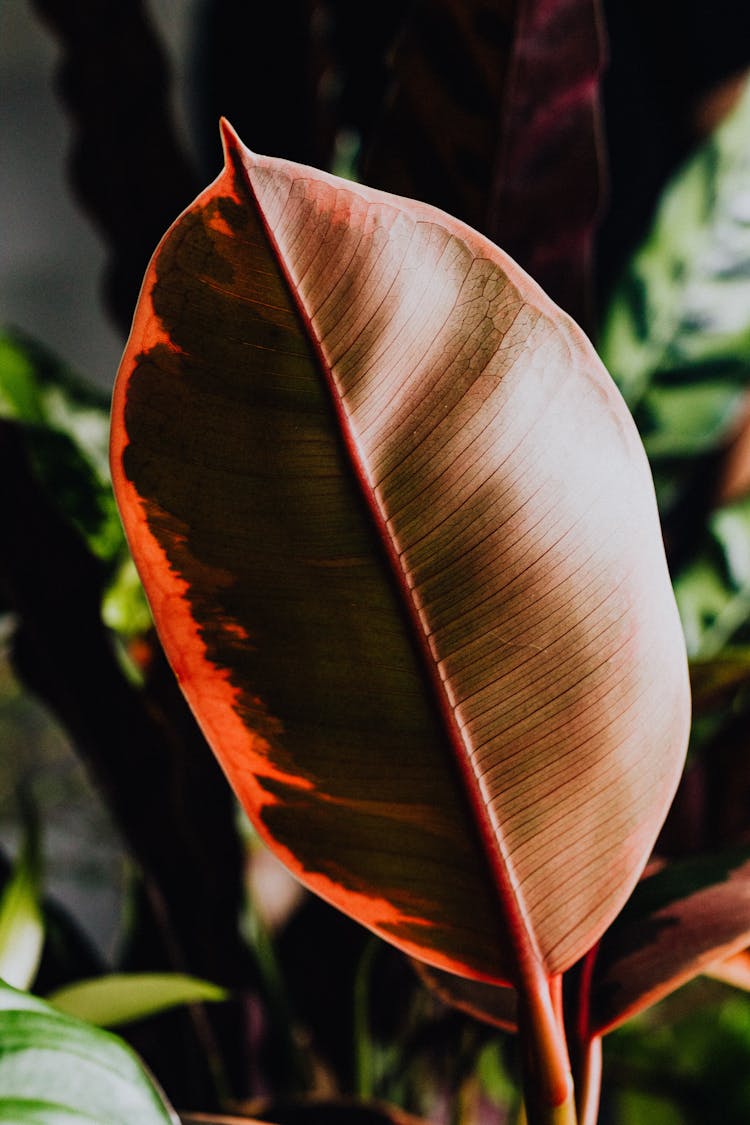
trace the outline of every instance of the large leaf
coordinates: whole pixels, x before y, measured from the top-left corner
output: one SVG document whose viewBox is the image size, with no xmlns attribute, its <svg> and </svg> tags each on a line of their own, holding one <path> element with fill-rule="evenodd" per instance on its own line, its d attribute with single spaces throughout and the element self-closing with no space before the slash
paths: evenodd
<svg viewBox="0 0 750 1125">
<path fill-rule="evenodd" d="M 309 886 L 411 954 L 471 977 L 529 982 L 562 971 L 587 950 L 622 906 L 652 846 L 681 768 L 688 722 L 687 681 L 682 638 L 666 571 L 650 478 L 630 417 L 585 338 L 520 269 L 485 238 L 440 211 L 285 162 L 254 156 L 226 129 L 227 168 L 167 234 L 150 266 L 117 386 L 113 417 L 113 473 L 122 514 L 167 652 L 195 712 L 261 834 Z"/>
<path fill-rule="evenodd" d="M 603 166 L 599 113 L 599 77 L 603 63 L 600 0 L 423 0 L 413 5 L 392 56 L 392 90 L 364 163 L 364 178 L 387 190 L 428 200 L 468 222 L 507 249 L 567 311 L 581 320 L 589 311 L 591 239 L 601 201 Z"/>
<path fill-rule="evenodd" d="M 596 1033 L 607 1032 L 702 972 L 711 972 L 717 963 L 731 958 L 750 943 L 750 854 L 746 848 L 720 855 L 692 859 L 665 868 L 640 882 L 629 903 L 601 941 L 594 968 L 592 995 L 591 1030 Z"/>
<path fill-rule="evenodd" d="M 0 982 L 0 1120 L 19 1125 L 68 1125 L 106 1122 L 110 1125 L 175 1125 L 177 1120 L 129 1047 L 112 1035 L 55 1012 L 45 1004 L 26 994 L 17 992 Z"/>
</svg>

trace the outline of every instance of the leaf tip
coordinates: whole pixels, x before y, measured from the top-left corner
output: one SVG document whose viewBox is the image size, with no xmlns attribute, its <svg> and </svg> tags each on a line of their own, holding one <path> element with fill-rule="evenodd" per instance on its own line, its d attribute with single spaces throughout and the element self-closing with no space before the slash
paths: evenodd
<svg viewBox="0 0 750 1125">
<path fill-rule="evenodd" d="M 228 164 L 233 156 L 240 156 L 248 151 L 231 124 L 226 118 L 222 116 L 219 122 L 220 134 L 225 162 Z"/>
</svg>

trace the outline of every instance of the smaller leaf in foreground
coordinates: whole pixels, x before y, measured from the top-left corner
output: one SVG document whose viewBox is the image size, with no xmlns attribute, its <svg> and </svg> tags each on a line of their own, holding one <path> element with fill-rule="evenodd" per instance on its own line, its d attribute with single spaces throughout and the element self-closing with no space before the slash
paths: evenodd
<svg viewBox="0 0 750 1125">
<path fill-rule="evenodd" d="M 20 1125 L 69 1125 L 90 1122 L 95 1125 L 176 1125 L 177 1119 L 131 1049 L 113 1035 L 56 1012 L 42 1001 L 0 983 L 0 1120 Z"/>
<path fill-rule="evenodd" d="M 750 945 L 750 849 L 746 849 L 695 859 L 665 867 L 639 884 L 626 907 L 602 939 L 593 972 L 590 1028 L 594 1034 L 604 1034 L 690 980 Z"/>
<path fill-rule="evenodd" d="M 41 959 L 45 933 L 40 901 L 40 863 L 38 829 L 33 809 L 24 809 L 25 839 L 13 871 L 0 896 L 0 978 L 12 986 L 24 989 L 30 987 L 36 977 Z"/>
<path fill-rule="evenodd" d="M 165 974 L 146 973 L 142 974 L 113 974 L 94 979 L 77 982 L 57 990 L 46 998 L 59 1011 L 102 1027 L 114 1027 L 138 1020 L 184 1004 L 221 1001 L 227 999 L 227 992 L 215 984 L 177 973 Z"/>
</svg>

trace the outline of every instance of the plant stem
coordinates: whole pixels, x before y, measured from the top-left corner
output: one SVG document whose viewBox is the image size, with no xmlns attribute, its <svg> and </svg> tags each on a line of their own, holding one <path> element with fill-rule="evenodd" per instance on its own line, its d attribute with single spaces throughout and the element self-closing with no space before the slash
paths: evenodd
<svg viewBox="0 0 750 1125">
<path fill-rule="evenodd" d="M 556 1010 L 560 1008 L 559 981 L 553 978 L 538 987 L 526 990 L 519 989 L 519 1027 L 524 1057 L 524 1087 L 525 1107 L 528 1125 L 577 1125 L 573 1084 L 564 1031 Z"/>
<path fill-rule="evenodd" d="M 574 1046 L 576 1104 L 580 1125 L 596 1125 L 598 1117 L 602 1072 L 602 1037 L 592 1033 L 590 1016 L 592 979 L 599 946 L 597 942 L 589 951 L 583 960 L 577 975 L 572 978 L 575 985 L 573 1013 L 575 1018 L 571 1021 L 570 1030 Z"/>
<path fill-rule="evenodd" d="M 581 1060 L 577 1098 L 579 1125 L 596 1125 L 599 1107 L 602 1069 L 602 1044 L 601 1037 L 595 1036 L 588 1040 Z"/>
</svg>

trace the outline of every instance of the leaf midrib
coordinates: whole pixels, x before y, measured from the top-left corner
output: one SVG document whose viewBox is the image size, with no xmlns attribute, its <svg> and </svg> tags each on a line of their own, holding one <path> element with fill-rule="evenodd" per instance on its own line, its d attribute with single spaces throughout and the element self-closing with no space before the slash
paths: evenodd
<svg viewBox="0 0 750 1125">
<path fill-rule="evenodd" d="M 226 155 L 246 189 L 257 214 L 314 354 L 338 425 L 338 430 L 361 497 L 387 561 L 389 571 L 398 592 L 398 599 L 419 653 L 419 660 L 453 754 L 478 832 L 480 848 L 487 861 L 491 880 L 498 895 L 518 973 L 517 983 L 538 994 L 543 988 L 546 977 L 541 954 L 501 829 L 494 825 L 480 787 L 480 780 L 472 767 L 469 742 L 455 713 L 450 683 L 443 674 L 430 646 L 428 632 L 402 561 L 403 554 L 391 529 L 367 470 L 366 462 L 358 444 L 335 376 L 285 257 L 268 222 L 234 136 L 225 131 Z"/>
</svg>

